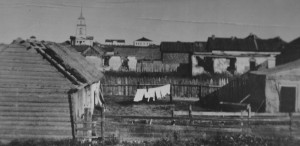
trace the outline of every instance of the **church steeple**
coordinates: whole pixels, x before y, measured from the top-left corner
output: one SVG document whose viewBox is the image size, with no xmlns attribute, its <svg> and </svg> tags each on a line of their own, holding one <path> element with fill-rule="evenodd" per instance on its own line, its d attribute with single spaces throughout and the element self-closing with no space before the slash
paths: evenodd
<svg viewBox="0 0 300 146">
<path fill-rule="evenodd" d="M 78 23 L 76 29 L 76 37 L 79 37 L 86 38 L 86 27 L 85 18 L 83 16 L 82 7 L 81 5 L 81 9 L 80 16 L 78 18 Z"/>
<path fill-rule="evenodd" d="M 80 17 L 77 19 L 85 19 L 83 16 L 82 10 L 82 6 L 81 5 L 81 10 Z"/>
<path fill-rule="evenodd" d="M 94 40 L 93 36 L 87 36 L 87 27 L 85 22 L 85 18 L 83 16 L 83 9 L 81 5 L 80 17 L 79 15 L 78 20 L 76 27 L 76 32 L 75 36 L 70 36 L 71 44 L 76 46 L 79 45 L 85 45 L 92 46 L 93 44 L 93 38 Z"/>
</svg>

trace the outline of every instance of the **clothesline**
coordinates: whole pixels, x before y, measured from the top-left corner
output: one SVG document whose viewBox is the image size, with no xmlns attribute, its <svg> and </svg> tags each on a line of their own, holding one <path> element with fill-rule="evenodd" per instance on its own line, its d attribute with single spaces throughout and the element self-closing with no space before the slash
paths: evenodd
<svg viewBox="0 0 300 146">
<path fill-rule="evenodd" d="M 134 98 L 134 102 L 138 102 L 144 100 L 142 99 L 147 99 L 148 103 L 150 100 L 151 97 L 155 102 L 155 99 L 160 99 L 166 96 L 166 95 L 170 95 L 170 92 L 171 86 L 172 85 L 168 84 L 163 86 L 153 88 L 143 89 L 137 89 L 137 91 Z"/>
</svg>

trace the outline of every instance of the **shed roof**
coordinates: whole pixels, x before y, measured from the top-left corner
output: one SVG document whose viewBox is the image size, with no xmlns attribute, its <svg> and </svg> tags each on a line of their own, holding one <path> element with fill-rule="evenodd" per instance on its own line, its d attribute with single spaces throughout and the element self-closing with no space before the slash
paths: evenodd
<svg viewBox="0 0 300 146">
<path fill-rule="evenodd" d="M 64 45 L 51 42 L 49 42 L 45 44 L 46 48 L 45 52 L 47 53 L 55 59 L 56 59 L 58 63 L 64 67 L 69 71 L 81 82 L 89 84 L 99 81 L 103 76 L 102 72 L 101 72 L 100 68 L 99 68 L 92 64 L 87 61 L 84 56 L 80 55 L 74 48 L 69 45 Z"/>
<path fill-rule="evenodd" d="M 265 52 L 277 52 L 282 50 L 284 45 L 287 43 L 281 39 L 282 38 L 277 37 L 269 39 L 262 39 L 251 33 L 248 37 L 244 38 L 238 38 L 234 37 L 228 38 L 217 38 L 213 36 L 208 38 L 207 45 L 206 47 L 208 51 L 218 50 L 221 51 L 246 51 Z"/>
<path fill-rule="evenodd" d="M 205 48 L 206 44 L 205 42 L 182 42 L 176 41 L 178 42 L 161 42 L 160 48 L 161 46 L 161 52 L 168 52 L 185 53 L 202 52 L 205 52 Z"/>
<path fill-rule="evenodd" d="M 256 71 L 251 72 L 251 73 L 256 74 L 266 75 L 271 74 L 277 73 L 282 71 L 286 71 L 298 68 L 300 68 L 300 59 L 298 59 L 298 60 L 284 64 L 277 66 L 273 68 L 267 69 Z"/>
</svg>

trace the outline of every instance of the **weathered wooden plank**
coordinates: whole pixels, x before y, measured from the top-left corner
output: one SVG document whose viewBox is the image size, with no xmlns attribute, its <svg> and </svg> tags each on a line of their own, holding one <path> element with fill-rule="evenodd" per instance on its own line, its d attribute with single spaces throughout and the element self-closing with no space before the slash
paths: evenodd
<svg viewBox="0 0 300 146">
<path fill-rule="evenodd" d="M 2 112 L 62 112 L 69 113 L 70 111 L 69 107 L 52 107 L 54 108 L 46 107 L 2 107 L 1 105 L 0 110 Z"/>
<path fill-rule="evenodd" d="M 36 84 L 20 83 L 7 83 L 9 82 L 5 83 L 1 82 L 0 84 L 0 88 L 22 88 L 39 89 L 59 89 L 68 91 L 72 88 L 70 86 L 62 85 L 57 84 L 59 85 L 51 84 L 53 85 L 51 85 L 43 83 Z"/>
<path fill-rule="evenodd" d="M 0 98 L 9 98 L 23 100 L 20 98 L 29 99 L 34 99 L 41 100 L 45 99 L 49 100 L 54 99 L 52 100 L 58 99 L 62 100 L 64 99 L 68 99 L 68 95 L 63 93 L 50 93 L 52 94 L 44 93 L 38 93 L 40 94 L 34 93 L 23 93 L 9 92 L 1 93 L 0 91 Z"/>
<path fill-rule="evenodd" d="M 59 89 L 55 88 L 51 89 L 51 88 L 46 89 L 48 88 L 44 89 L 46 88 L 39 89 L 29 88 L 0 88 L 0 92 L 3 93 L 9 93 L 13 92 L 18 93 L 50 93 L 48 94 L 55 93 L 66 93 L 67 95 L 68 90 L 64 89 Z"/>
<path fill-rule="evenodd" d="M 47 80 L 58 81 L 62 81 L 67 82 L 67 79 L 62 76 L 48 77 L 50 76 L 29 76 L 14 74 L 0 74 L 0 79 L 16 79 L 14 78 L 20 79 L 41 80 Z"/>
<path fill-rule="evenodd" d="M 26 71 L 20 70 L 22 71 L 18 70 L 0 70 L 0 74 L 3 75 L 7 75 L 22 76 L 39 76 L 44 77 L 42 76 L 53 77 L 62 77 L 64 78 L 63 74 L 62 74 L 58 72 L 46 72 L 48 71 L 40 72 L 32 71 L 30 70 Z"/>
<path fill-rule="evenodd" d="M 22 134 L 37 135 L 41 135 L 39 136 L 44 135 L 44 136 L 55 135 L 72 135 L 72 131 L 71 129 L 69 130 L 63 130 L 55 129 L 51 130 L 51 128 L 47 128 L 39 127 L 35 128 L 37 130 L 30 130 L 29 128 L 34 128 L 33 127 L 28 127 L 28 128 L 14 129 L 1 129 L 0 127 L 0 133 L 3 134 L 15 134 L 17 135 Z"/>
<path fill-rule="evenodd" d="M 18 139 L 35 139 L 40 138 L 52 140 L 55 139 L 59 140 L 60 139 L 70 139 L 72 138 L 72 134 L 64 135 L 42 135 L 22 134 L 18 133 L 12 134 L 4 134 L 0 133 L 0 138 L 1 136 L 0 140 L 4 143 L 8 143 L 13 140 Z"/>
<path fill-rule="evenodd" d="M 1 60 L 12 61 L 31 61 L 29 62 L 35 61 L 40 62 L 47 61 L 43 58 L 38 56 L 39 57 L 35 57 L 21 56 L 1 56 Z"/>
<path fill-rule="evenodd" d="M 20 121 L 37 122 L 49 121 L 54 122 L 70 122 L 71 120 L 69 114 L 63 113 L 45 113 L 47 112 L 39 113 L 41 112 L 35 113 L 30 113 L 22 112 L 24 113 L 17 112 L 1 113 L 0 111 L 0 115 L 1 121 Z"/>
<path fill-rule="evenodd" d="M 48 64 L 31 63 L 23 62 L 12 62 L 8 63 L 0 62 L 0 66 L 5 66 L 18 67 L 33 68 L 31 69 L 40 68 L 52 68 L 50 69 L 54 68 L 54 67 Z"/>
<path fill-rule="evenodd" d="M 18 121 L 20 120 L 12 121 L 4 121 L 0 120 L 0 125 L 13 126 L 17 125 L 30 126 L 54 126 L 69 127 L 71 126 L 71 122 L 67 121 L 63 122 L 65 121 L 58 121 L 60 122 L 54 121 L 30 121 L 26 120 L 22 121 L 23 120 Z"/>
<path fill-rule="evenodd" d="M 40 60 L 41 61 L 33 60 L 34 61 L 28 60 L 5 60 L 7 59 L 3 60 L 2 59 L 1 63 L 10 64 L 25 64 L 40 65 L 51 65 L 50 63 L 45 60 L 46 61 Z"/>
<path fill-rule="evenodd" d="M 3 83 L 12 83 L 19 84 L 17 83 L 24 84 L 37 84 L 37 85 L 41 84 L 58 85 L 58 87 L 61 86 L 68 86 L 73 87 L 73 86 L 70 82 L 70 81 L 66 80 L 68 81 L 60 80 L 48 80 L 34 79 L 30 79 L 22 78 L 24 79 L 16 78 L 4 78 L 6 79 L 0 78 L 0 82 Z"/>
<path fill-rule="evenodd" d="M 49 67 L 47 68 L 43 68 L 33 67 L 35 66 L 30 67 L 16 66 L 18 67 L 14 66 L 1 65 L 0 68 L 0 70 L 13 71 L 18 71 L 23 72 L 21 71 L 36 72 L 57 72 L 57 69 Z"/>
<path fill-rule="evenodd" d="M 0 106 L 5 107 L 54 107 L 52 108 L 57 107 L 69 107 L 69 103 L 67 102 L 51 103 L 48 102 L 44 103 L 40 103 L 34 102 L 36 103 L 28 102 L 16 102 L 8 101 L 10 102 L 3 101 L 1 103 L 0 101 Z"/>
</svg>

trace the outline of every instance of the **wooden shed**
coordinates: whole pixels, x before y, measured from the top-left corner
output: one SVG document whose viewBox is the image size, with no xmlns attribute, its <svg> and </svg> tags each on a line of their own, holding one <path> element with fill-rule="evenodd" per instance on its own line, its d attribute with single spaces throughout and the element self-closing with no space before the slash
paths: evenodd
<svg viewBox="0 0 300 146">
<path fill-rule="evenodd" d="M 272 113 L 281 112 L 300 112 L 300 93 L 299 95 L 300 87 L 300 60 L 297 60 L 286 64 L 280 65 L 274 68 L 258 71 L 252 72 L 252 78 L 249 80 L 252 80 L 252 84 L 251 86 L 255 87 L 263 85 L 264 88 L 255 90 L 251 94 L 251 96 L 264 101 L 264 111 Z M 262 91 L 260 95 L 257 94 L 261 89 Z"/>
<path fill-rule="evenodd" d="M 74 137 L 74 129 L 73 123 L 81 119 L 85 108 L 89 108 L 93 112 L 95 105 L 102 106 L 104 102 L 100 87 L 100 78 L 103 76 L 99 69 L 86 61 L 86 59 L 69 46 L 65 46 L 57 43 L 27 42 L 23 40 L 15 40 L 12 44 L 0 46 L 0 142 L 8 142 L 14 139 L 47 138 L 55 139 L 70 138 Z"/>
</svg>

